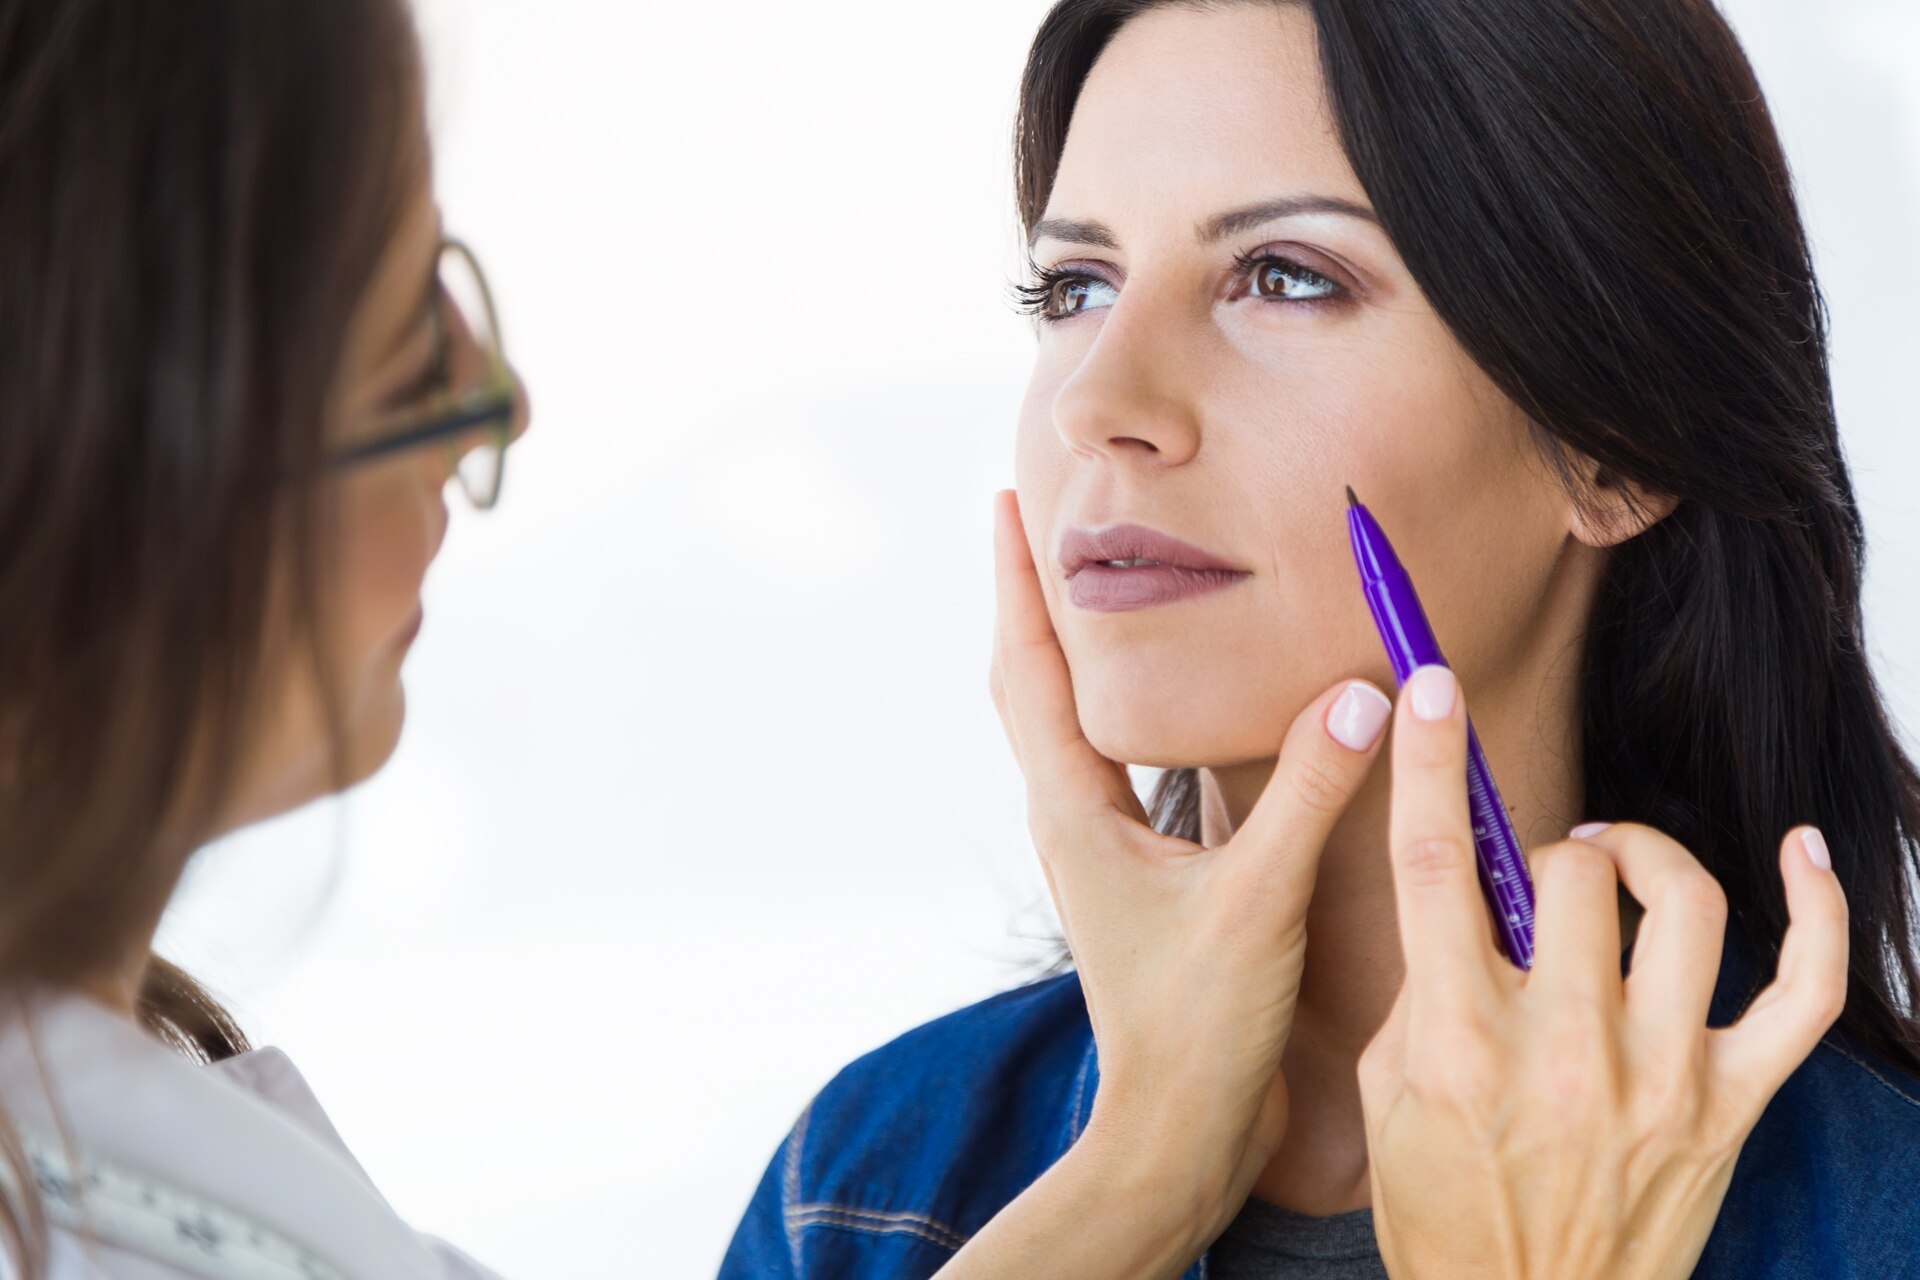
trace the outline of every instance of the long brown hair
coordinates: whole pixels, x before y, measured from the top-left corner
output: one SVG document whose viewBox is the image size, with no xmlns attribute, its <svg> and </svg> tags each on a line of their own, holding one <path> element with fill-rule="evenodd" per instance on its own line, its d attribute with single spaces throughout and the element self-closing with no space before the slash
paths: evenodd
<svg viewBox="0 0 1920 1280">
<path fill-rule="evenodd" d="M 1532 420 L 1541 449 L 1571 483 L 1573 453 L 1680 503 L 1671 515 L 1612 551 L 1590 618 L 1581 687 L 1587 813 L 1656 825 L 1691 849 L 1725 889 L 1737 936 L 1773 964 L 1788 917 L 1774 853 L 1789 826 L 1812 821 L 1824 830 L 1851 909 L 1851 974 L 1839 1032 L 1908 1070 L 1920 1070 L 1920 1031 L 1912 1017 L 1920 969 L 1911 884 L 1920 878 L 1920 779 L 1898 740 L 1866 659 L 1861 608 L 1864 536 L 1838 435 L 1828 364 L 1826 315 L 1782 148 L 1754 74 L 1732 30 L 1709 0 L 1492 0 L 1267 0 L 1306 5 L 1316 21 L 1321 65 L 1344 150 L 1411 274 L 1467 353 Z M 1060 0 L 1044 20 L 1025 67 L 1015 139 L 1017 208 L 1027 230 L 1043 215 L 1082 82 L 1114 34 L 1137 14 L 1164 6 L 1215 7 L 1204 0 Z M 1150 806 L 1160 830 L 1198 839 L 1198 777 L 1191 769 L 1163 773 Z"/>
<path fill-rule="evenodd" d="M 421 80 L 411 18 L 397 0 L 0 0 L 0 992 L 81 984 L 137 964 L 192 851 L 211 835 L 269 697 L 269 602 L 285 601 L 324 694 L 336 779 L 344 769 L 336 688 L 320 646 L 328 513 L 312 485 L 285 484 L 321 459 L 355 309 L 396 229 L 408 190 Z M 190 1055 L 213 1060 L 245 1049 L 245 1036 L 211 996 L 183 972 L 148 953 L 141 1018 Z M 5 1210 L 9 1241 L 37 1274 L 44 1265 L 44 1223 L 30 1196 Z"/>
</svg>

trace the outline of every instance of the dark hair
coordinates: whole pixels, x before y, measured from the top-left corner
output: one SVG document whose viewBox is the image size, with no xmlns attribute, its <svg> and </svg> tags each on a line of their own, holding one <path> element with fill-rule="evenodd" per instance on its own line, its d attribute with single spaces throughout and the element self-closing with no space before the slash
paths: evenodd
<svg viewBox="0 0 1920 1280">
<path fill-rule="evenodd" d="M 337 689 L 319 645 L 328 515 L 313 486 L 276 484 L 321 458 L 355 310 L 399 224 L 417 155 L 418 54 L 408 12 L 394 0 L 0 0 L 0 990 L 71 986 L 137 965 L 190 853 L 212 835 L 247 747 L 273 707 L 266 654 L 284 624 L 292 651 L 313 662 L 333 740 L 333 774 L 344 773 Z M 245 1049 L 245 1036 L 208 993 L 176 967 L 150 955 L 139 1006 L 143 1022 L 186 1052 L 211 1060 Z M 5 1206 L 8 1241 L 37 1274 L 44 1266 L 44 1221 L 32 1196 Z"/>
<path fill-rule="evenodd" d="M 1575 455 L 1679 503 L 1669 516 L 1612 550 L 1593 606 L 1581 675 L 1586 812 L 1658 826 L 1693 851 L 1724 888 L 1737 934 L 1771 965 L 1788 921 L 1776 850 L 1790 825 L 1812 821 L 1824 831 L 1849 904 L 1852 956 L 1842 1033 L 1909 1070 L 1920 1070 L 1920 1039 L 1911 1013 L 1920 967 L 1910 880 L 1919 872 L 1920 782 L 1893 729 L 1865 657 L 1861 605 L 1864 535 L 1837 433 L 1828 362 L 1826 314 L 1781 146 L 1752 69 L 1729 25 L 1708 0 L 1473 0 L 1277 0 L 1310 8 L 1333 115 L 1348 158 L 1409 271 L 1464 350 L 1531 420 L 1543 452 L 1577 494 Z M 1137 14 L 1169 5 L 1214 8 L 1202 0 L 1061 0 L 1046 17 L 1028 56 L 1016 129 L 1017 208 L 1026 229 L 1042 218 L 1082 82 L 1113 35 Z M 1161 776 L 1150 805 L 1160 830 L 1197 839 L 1197 774 L 1176 769 Z"/>
</svg>

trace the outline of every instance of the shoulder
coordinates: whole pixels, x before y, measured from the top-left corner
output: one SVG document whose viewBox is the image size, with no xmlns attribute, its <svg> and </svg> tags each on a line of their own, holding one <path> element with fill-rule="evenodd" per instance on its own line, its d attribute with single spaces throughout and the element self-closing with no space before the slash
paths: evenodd
<svg viewBox="0 0 1920 1280">
<path fill-rule="evenodd" d="M 722 1264 L 722 1278 L 834 1276 L 837 1280 L 902 1280 L 931 1275 L 981 1227 L 1056 1160 L 1076 1138 L 1094 1086 L 1093 1041 L 1077 975 L 1066 974 L 1008 991 L 922 1025 L 848 1064 L 823 1087 L 797 1121 L 766 1170 Z"/>
<path fill-rule="evenodd" d="M 1836 1032 L 1824 1039 L 1775 1096 L 1742 1149 L 1727 1199 L 1697 1274 L 1704 1277 L 1812 1275 L 1920 1280 L 1920 1203 L 1913 1194 L 1920 1181 L 1920 1078 L 1871 1054 Z"/>
<path fill-rule="evenodd" d="M 872 1100 L 877 1092 L 895 1104 L 910 1104 L 918 1094 L 960 1083 L 975 1085 L 989 1079 L 1008 1080 L 1048 1074 L 1069 1058 L 1076 1064 L 1090 1034 L 1078 973 L 1069 972 L 1000 993 L 914 1028 L 848 1064 L 823 1089 L 815 1106 Z"/>
<path fill-rule="evenodd" d="M 1010 990 L 919 1026 L 847 1065 L 819 1092 L 805 1115 L 806 1141 L 799 1153 L 802 1177 L 812 1188 L 833 1195 L 856 1195 L 875 1186 L 912 1184 L 929 1194 L 957 1168 L 966 1169 L 970 1183 L 1013 1181 L 1008 1199 L 1053 1162 L 1077 1134 L 1071 1112 L 1077 1102 L 1091 1102 L 1092 1040 L 1078 975 L 1070 973 Z M 912 1134 L 911 1150 L 897 1139 Z"/>
</svg>

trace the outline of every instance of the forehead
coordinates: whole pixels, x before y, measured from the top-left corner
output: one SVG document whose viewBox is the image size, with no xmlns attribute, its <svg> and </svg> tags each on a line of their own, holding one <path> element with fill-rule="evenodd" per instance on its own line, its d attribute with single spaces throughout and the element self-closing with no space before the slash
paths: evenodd
<svg viewBox="0 0 1920 1280">
<path fill-rule="evenodd" d="M 1117 224 L 1192 217 L 1304 190 L 1368 203 L 1344 153 L 1326 101 L 1313 19 L 1305 5 L 1256 1 L 1202 9 L 1178 5 L 1151 10 L 1124 25 L 1095 64 L 1079 94 L 1048 208 L 1049 216 L 1098 218 Z"/>
</svg>

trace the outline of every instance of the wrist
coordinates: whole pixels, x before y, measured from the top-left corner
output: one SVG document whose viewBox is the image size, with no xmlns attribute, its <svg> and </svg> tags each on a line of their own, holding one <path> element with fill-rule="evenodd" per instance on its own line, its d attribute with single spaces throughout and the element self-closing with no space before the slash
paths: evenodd
<svg viewBox="0 0 1920 1280">
<path fill-rule="evenodd" d="M 939 1273 L 939 1280 L 1023 1280 L 1036 1275 L 1114 1278 L 1118 1280 L 1178 1280 L 1211 1240 L 1192 1210 L 1193 1200 L 1177 1170 L 1137 1158 L 1131 1137 L 1090 1128 L 1058 1161 L 970 1239 Z"/>
<path fill-rule="evenodd" d="M 1096 1104 L 1086 1129 L 1068 1155 L 1106 1190 L 1116 1216 L 1163 1238 L 1169 1251 L 1189 1262 L 1211 1244 L 1238 1210 L 1248 1188 L 1239 1185 L 1230 1143 L 1215 1141 L 1199 1132 L 1199 1127 L 1174 1123 L 1175 1117 L 1153 1120 Z"/>
</svg>

